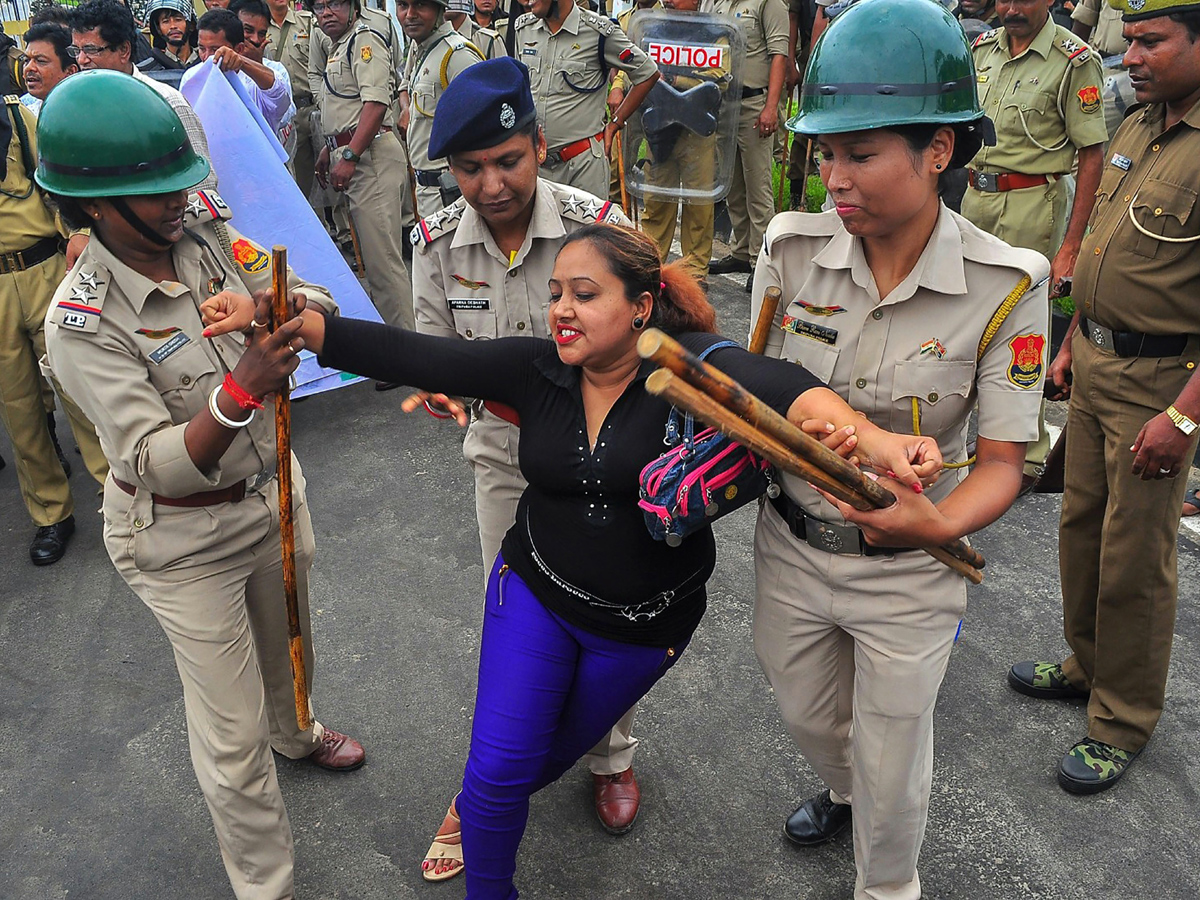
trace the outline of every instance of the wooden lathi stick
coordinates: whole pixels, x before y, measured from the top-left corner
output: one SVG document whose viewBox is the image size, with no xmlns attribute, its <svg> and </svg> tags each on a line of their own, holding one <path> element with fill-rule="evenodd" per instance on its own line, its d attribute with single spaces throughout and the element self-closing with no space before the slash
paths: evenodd
<svg viewBox="0 0 1200 900">
<path fill-rule="evenodd" d="M 619 188 L 621 200 L 621 205 L 626 217 L 632 220 L 632 216 L 630 206 L 630 201 L 625 180 L 625 167 L 622 140 L 620 130 L 614 134 L 614 138 L 617 160 Z"/>
<path fill-rule="evenodd" d="M 637 345 L 639 354 L 670 370 L 761 431 L 771 436 L 863 498 L 868 505 L 851 504 L 860 509 L 887 508 L 897 501 L 891 492 L 873 480 L 866 478 L 859 469 L 814 438 L 806 434 L 723 372 L 697 358 L 676 341 L 658 329 L 649 329 L 640 337 Z M 976 568 L 984 568 L 984 557 L 960 539 L 944 544 L 948 552 Z"/>
<path fill-rule="evenodd" d="M 722 405 L 709 395 L 697 389 L 669 370 L 659 369 L 650 375 L 646 382 L 647 392 L 664 397 L 674 405 L 724 433 L 778 467 L 804 479 L 857 508 L 864 510 L 874 508 L 869 501 L 811 462 L 799 456 L 777 439 L 764 433 Z M 982 583 L 982 572 L 941 547 L 921 548 L 931 556 L 976 584 Z"/>
<path fill-rule="evenodd" d="M 779 304 L 781 300 L 781 289 L 777 286 L 772 285 L 765 290 L 762 302 L 748 348 L 751 353 L 762 355 L 765 349 Z"/>
<path fill-rule="evenodd" d="M 312 723 L 301 627 L 298 604 L 293 511 L 293 489 L 290 442 L 291 419 L 289 385 L 285 384 L 278 393 L 275 401 L 276 457 L 279 494 L 280 532 L 284 588 L 297 723 L 302 731 L 310 728 Z M 277 245 L 272 248 L 273 330 L 289 320 L 286 247 Z"/>
</svg>

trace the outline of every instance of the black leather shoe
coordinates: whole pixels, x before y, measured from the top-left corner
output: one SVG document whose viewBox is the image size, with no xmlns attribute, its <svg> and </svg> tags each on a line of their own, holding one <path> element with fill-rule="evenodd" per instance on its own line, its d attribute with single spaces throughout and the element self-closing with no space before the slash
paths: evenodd
<svg viewBox="0 0 1200 900">
<path fill-rule="evenodd" d="M 751 263 L 747 260 L 739 259 L 731 255 L 730 255 L 711 261 L 709 267 L 710 274 L 748 273 L 752 271 Z"/>
<path fill-rule="evenodd" d="M 41 566 L 49 565 L 57 562 L 65 555 L 67 543 L 75 530 L 75 523 L 72 515 L 64 520 L 55 524 L 38 528 L 30 548 L 30 556 L 34 565 Z"/>
<path fill-rule="evenodd" d="M 748 294 L 752 293 L 753 284 L 754 278 L 754 273 L 752 269 L 745 283 L 744 292 Z"/>
<path fill-rule="evenodd" d="M 833 803 L 829 789 L 808 800 L 787 819 L 784 828 L 785 836 L 794 843 L 804 846 L 814 846 L 830 841 L 845 829 L 852 822 L 852 807 L 848 804 Z"/>
</svg>

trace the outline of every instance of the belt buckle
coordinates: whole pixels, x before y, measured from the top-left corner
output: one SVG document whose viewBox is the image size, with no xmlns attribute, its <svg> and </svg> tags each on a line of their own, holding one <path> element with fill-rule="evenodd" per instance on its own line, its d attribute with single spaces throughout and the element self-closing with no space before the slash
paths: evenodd
<svg viewBox="0 0 1200 900">
<path fill-rule="evenodd" d="M 270 482 L 276 476 L 276 470 L 275 466 L 271 466 L 252 476 L 246 479 L 246 489 L 247 493 L 256 491 Z"/>
<path fill-rule="evenodd" d="M 976 172 L 976 188 L 984 192 L 998 192 L 998 180 L 995 173 Z"/>
<path fill-rule="evenodd" d="M 803 512 L 805 523 L 805 541 L 814 548 L 832 554 L 862 555 L 861 533 L 856 526 L 844 526 L 822 521 Z"/>
<path fill-rule="evenodd" d="M 1114 353 L 1116 352 L 1114 337 L 1112 331 L 1095 323 L 1088 322 L 1088 335 L 1092 343 L 1098 347 Z"/>
<path fill-rule="evenodd" d="M 15 266 L 14 265 L 15 271 L 24 271 L 27 267 L 24 258 L 24 251 L 17 251 L 12 254 L 14 258 Z"/>
<path fill-rule="evenodd" d="M 324 139 L 327 148 L 332 152 L 337 150 L 337 135 L 327 135 Z"/>
<path fill-rule="evenodd" d="M 5 253 L 0 254 L 0 274 L 9 274 L 16 271 L 13 258 L 13 254 Z"/>
</svg>

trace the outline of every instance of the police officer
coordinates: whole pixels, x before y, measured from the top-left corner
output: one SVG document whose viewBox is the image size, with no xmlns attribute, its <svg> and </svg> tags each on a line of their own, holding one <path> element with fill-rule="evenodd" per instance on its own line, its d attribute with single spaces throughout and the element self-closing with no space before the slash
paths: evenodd
<svg viewBox="0 0 1200 900">
<path fill-rule="evenodd" d="M 389 34 L 376 31 L 359 12 L 359 0 L 319 0 L 313 7 L 318 25 L 332 42 L 321 81 L 321 118 L 326 144 L 318 156 L 316 167 L 317 180 L 347 195 L 359 241 L 372 299 L 386 323 L 412 329 L 413 323 L 411 284 L 403 262 L 402 243 L 404 234 L 399 200 L 407 177 L 407 164 L 392 124 L 396 121 L 394 107 L 397 85 Z"/>
<path fill-rule="evenodd" d="M 997 146 L 983 148 L 968 170 L 968 188 L 962 202 L 962 214 L 977 226 L 1014 245 L 1038 251 L 1051 260 L 1053 294 L 1066 293 L 1098 186 L 1107 136 L 1102 106 L 1100 64 L 1096 53 L 1049 17 L 1051 0 L 998 0 L 997 9 L 1005 25 L 978 38 L 973 47 L 981 105 L 996 125 Z M 1032 487 L 1050 449 L 1043 419 L 1039 419 L 1039 439 L 1027 449 L 1023 488 Z M 1077 182 L 1071 203 L 1066 176 L 1077 161 Z"/>
<path fill-rule="evenodd" d="M 533 0 L 528 13 L 516 20 L 515 56 L 529 68 L 539 120 L 549 145 L 541 173 L 547 179 L 581 189 L 595 196 L 605 196 L 609 175 L 608 160 L 614 134 L 625 126 L 659 76 L 655 64 L 635 46 L 614 22 L 577 5 L 573 0 Z M 605 125 L 606 100 L 610 70 L 628 71 L 633 86 Z"/>
<path fill-rule="evenodd" d="M 307 199 L 311 195 L 315 164 L 312 129 L 314 99 L 308 79 L 308 73 L 311 37 L 317 29 L 310 11 L 294 9 L 289 0 L 267 0 L 270 17 L 268 24 L 268 42 L 264 52 L 266 57 L 283 65 L 289 74 L 296 113 L 292 123 L 295 132 L 294 149 L 291 161 L 293 174 L 302 193 Z"/>
<path fill-rule="evenodd" d="M 0 420 L 12 443 L 20 493 L 36 529 L 29 553 L 34 565 L 51 565 L 62 558 L 75 528 L 71 490 L 53 440 L 38 363 L 45 352 L 44 319 L 54 293 L 65 272 L 63 237 L 32 180 L 37 150 L 35 134 L 37 119 L 10 94 L 0 109 L 0 142 L 7 156 L 0 172 L 0 284 L 4 299 L 0 304 Z M 91 424 L 67 393 L 59 393 L 88 468 L 102 484 L 108 468 Z"/>
<path fill-rule="evenodd" d="M 301 731 L 296 719 L 281 568 L 275 434 L 270 408 L 258 411 L 264 396 L 283 385 L 297 364 L 293 325 L 205 340 L 201 304 L 271 287 L 270 256 L 223 222 L 229 211 L 215 194 L 188 196 L 187 189 L 205 177 L 210 165 L 194 152 L 177 114 L 151 88 L 117 72 L 86 72 L 70 78 L 53 93 L 41 111 L 38 180 L 72 224 L 90 223 L 93 237 L 57 293 L 46 324 L 50 365 L 93 420 L 112 469 L 104 489 L 104 542 L 119 573 L 150 608 L 171 641 L 183 690 L 192 761 L 213 820 L 226 870 L 238 900 L 283 900 L 294 896 L 292 836 L 271 751 L 339 771 L 358 767 L 365 757 L 359 743 L 317 723 Z M 293 456 L 297 583 L 308 676 L 313 672 L 307 584 L 315 547 L 301 471 Z M 332 312 L 336 306 L 325 289 L 304 283 L 288 272 L 289 289 Z"/>
<path fill-rule="evenodd" d="M 408 53 L 401 84 L 402 128 L 406 123 L 407 146 L 416 181 L 416 216 L 431 215 L 445 205 L 442 198 L 443 190 L 452 190 L 446 167 L 432 164 L 429 154 L 429 141 L 439 97 L 454 78 L 483 59 L 482 53 L 445 18 L 446 0 L 398 0 L 397 7 L 402 29 L 409 40 Z"/>
<path fill-rule="evenodd" d="M 467 340 L 519 337 L 549 338 L 547 286 L 560 245 L 568 234 L 596 221 L 629 225 L 619 207 L 587 193 L 538 177 L 538 164 L 547 147 L 537 120 L 526 67 L 504 56 L 468 69 L 443 93 L 433 125 L 430 153 L 436 158 L 446 157 L 464 195 L 456 202 L 419 222 L 414 232 L 414 301 L 418 331 Z M 519 429 L 502 407 L 475 402 L 462 452 L 474 469 L 477 513 L 485 572 L 490 570 L 506 533 L 515 520 L 517 503 L 526 485 L 518 466 Z M 586 758 L 594 779 L 594 803 L 603 826 L 615 833 L 627 831 L 637 814 L 640 794 L 631 767 L 637 740 L 631 736 L 632 709 Z M 461 871 L 461 847 L 452 836 L 458 829 L 453 807 L 426 859 L 423 875 L 429 880 L 443 880 Z"/>
<path fill-rule="evenodd" d="M 1129 76 L 1121 61 L 1128 45 L 1123 36 L 1120 10 L 1107 4 L 1104 0 L 1080 0 L 1072 12 L 1072 29 L 1076 36 L 1087 41 L 1100 54 L 1103 70 L 1103 91 L 1105 123 L 1109 136 L 1115 134 L 1128 108 L 1136 102 Z"/>
<path fill-rule="evenodd" d="M 753 297 L 775 284 L 784 296 L 766 353 L 802 363 L 877 426 L 931 436 L 950 468 L 920 495 L 893 479 L 880 478 L 898 497 L 897 506 L 864 514 L 818 493 L 799 478 L 783 476 L 783 493 L 760 510 L 755 541 L 756 572 L 755 647 L 788 729 L 827 789 L 792 813 L 784 830 L 799 845 L 822 844 L 853 822 L 857 900 L 914 900 L 922 894 L 916 867 L 931 798 L 934 705 L 966 604 L 965 579 L 916 549 L 973 533 L 1001 516 L 1018 494 L 1025 442 L 1035 437 L 1047 322 L 1046 261 L 1039 253 L 1010 247 L 947 209 L 937 196 L 940 175 L 969 161 L 981 143 L 983 113 L 976 99 L 970 49 L 956 20 L 931 0 L 870 0 L 835 17 L 810 58 L 800 111 L 787 127 L 814 138 L 821 155 L 820 174 L 836 205 L 823 214 L 782 213 L 771 222 L 757 267 Z M 979 439 L 974 468 L 965 468 L 967 422 L 977 407 Z M 935 453 L 915 468 L 923 478 L 938 467 Z M 876 94 L 872 85 L 898 85 L 908 89 Z M 888 43 L 901 30 L 910 38 Z"/>
<path fill-rule="evenodd" d="M 498 31 L 479 25 L 472 16 L 476 7 L 473 0 L 448 0 L 446 18 L 460 34 L 475 46 L 485 59 L 493 59 L 501 55 L 506 55 L 503 37 Z"/>
<path fill-rule="evenodd" d="M 1008 680 L 1015 689 L 1039 698 L 1088 699 L 1088 734 L 1065 753 L 1058 770 L 1059 785 L 1074 793 L 1094 793 L 1109 788 L 1121 778 L 1152 736 L 1163 710 L 1177 603 L 1177 527 L 1200 418 L 1200 313 L 1194 300 L 1200 285 L 1200 227 L 1190 199 L 1200 187 L 1200 74 L 1200 11 L 1184 0 L 1118 0 L 1130 46 L 1124 57 L 1142 108 L 1126 118 L 1113 138 L 1075 276 L 1076 327 L 1050 368 L 1055 384 L 1070 396 L 1059 552 L 1066 641 L 1072 653 L 1061 663 L 1025 662 L 1013 667 Z"/>
<path fill-rule="evenodd" d="M 761 247 L 764 233 L 774 211 L 772 192 L 772 140 L 778 126 L 778 109 L 786 78 L 789 22 L 787 8 L 782 0 L 703 0 L 700 10 L 733 17 L 745 35 L 746 59 L 743 71 L 742 101 L 732 185 L 726 200 L 732 227 L 730 254 L 711 262 L 709 271 L 715 274 L 752 272 Z M 745 284 L 748 290 L 752 279 Z"/>
</svg>

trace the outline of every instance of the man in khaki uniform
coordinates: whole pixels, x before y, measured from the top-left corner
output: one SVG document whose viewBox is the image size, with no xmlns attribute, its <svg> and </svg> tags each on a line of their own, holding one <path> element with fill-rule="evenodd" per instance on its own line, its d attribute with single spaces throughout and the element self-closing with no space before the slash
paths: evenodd
<svg viewBox="0 0 1200 900">
<path fill-rule="evenodd" d="M 373 301 L 386 323 L 410 329 L 413 325 L 411 283 L 402 258 L 403 227 L 400 200 L 408 168 L 393 124 L 397 82 L 395 68 L 386 38 L 372 28 L 358 12 L 358 0 L 331 0 L 314 5 L 317 23 L 332 42 L 321 83 L 321 117 L 326 143 L 317 160 L 317 178 L 348 197 Z"/>
<path fill-rule="evenodd" d="M 459 33 L 476 47 L 484 59 L 493 59 L 506 53 L 503 37 L 498 31 L 479 25 L 472 16 L 475 8 L 473 0 L 449 0 L 446 15 L 447 19 Z"/>
<path fill-rule="evenodd" d="M 294 152 L 291 162 L 294 176 L 302 193 L 308 199 L 312 191 L 315 162 L 312 128 L 312 116 L 314 101 L 308 78 L 311 35 L 317 29 L 311 13 L 304 10 L 296 10 L 288 0 L 266 0 L 272 18 L 268 24 L 268 42 L 265 52 L 266 57 L 285 66 L 290 78 L 296 112 L 292 124 L 296 135 Z"/>
<path fill-rule="evenodd" d="M 64 237 L 32 181 L 37 151 L 36 136 L 37 119 L 11 95 L 0 110 L 0 138 L 6 146 L 5 168 L 0 175 L 0 419 L 13 447 L 20 493 L 36 529 L 29 553 L 34 565 L 50 565 L 62 558 L 75 528 L 71 490 L 50 433 L 38 362 L 45 353 L 44 320 L 56 287 L 65 275 Z M 102 484 L 108 466 L 91 424 L 68 394 L 60 390 L 60 398 L 90 473 Z"/>
<path fill-rule="evenodd" d="M 445 166 L 434 166 L 429 157 L 429 141 L 439 97 L 449 84 L 469 67 L 483 60 L 480 51 L 445 18 L 446 0 L 399 0 L 397 7 L 402 27 L 409 41 L 408 53 L 401 84 L 401 119 L 406 132 L 410 163 L 415 171 L 416 189 L 416 216 L 429 216 L 445 205 L 442 196 L 441 180 L 448 172 Z"/>
<path fill-rule="evenodd" d="M 774 212 L 772 189 L 772 139 L 779 126 L 778 111 L 788 64 L 788 12 L 783 0 L 703 0 L 700 10 L 732 17 L 742 30 L 746 40 L 741 109 L 732 184 L 726 201 L 732 226 L 730 254 L 711 263 L 709 271 L 715 274 L 752 273 L 754 261 L 758 258 L 766 228 Z M 748 291 L 753 278 L 752 274 L 745 284 Z"/>
<path fill-rule="evenodd" d="M 1122 57 L 1129 46 L 1122 34 L 1121 12 L 1103 0 L 1080 0 L 1072 12 L 1072 30 L 1080 38 L 1087 41 L 1100 54 L 1103 72 L 1103 88 L 1105 123 L 1109 136 L 1113 135 L 1123 120 L 1127 109 L 1136 102 L 1129 76 L 1122 63 Z"/>
<path fill-rule="evenodd" d="M 1096 53 L 1049 17 L 1050 0 L 1040 0 L 1034 5 L 1004 13 L 1004 27 L 982 35 L 973 46 L 979 100 L 996 127 L 997 145 L 983 148 L 972 161 L 961 213 L 976 225 L 1011 244 L 1038 251 L 1051 260 L 1051 292 L 1054 296 L 1070 281 L 1099 182 L 1107 133 L 1103 113 L 1100 64 Z M 1031 487 L 1043 465 L 1050 446 L 1042 415 L 1038 441 L 1027 448 L 1024 487 Z M 1074 202 L 1070 202 L 1066 177 L 1078 163 Z"/>
<path fill-rule="evenodd" d="M 534 0 L 528 13 L 517 19 L 515 54 L 529 69 L 539 118 L 549 148 L 540 174 L 550 180 L 578 188 L 596 196 L 605 196 L 609 179 L 608 158 L 614 134 L 625 126 L 659 76 L 655 65 L 612 21 L 577 5 L 571 0 Z M 610 70 L 628 71 L 633 86 L 606 126 L 604 122 Z"/>
<path fill-rule="evenodd" d="M 549 338 L 547 286 L 560 245 L 568 234 L 596 221 L 630 225 L 617 205 L 537 176 L 538 154 L 545 151 L 530 90 L 528 72 L 506 57 L 471 69 L 447 90 L 434 123 L 431 153 L 448 157 L 464 196 L 414 228 L 414 302 L 418 331 L 468 340 L 520 337 Z M 476 401 L 462 452 L 474 470 L 477 513 L 485 574 L 491 569 L 504 537 L 515 520 L 518 501 L 526 486 L 518 465 L 519 429 L 502 409 Z M 638 808 L 632 762 L 637 743 L 631 732 L 635 706 L 585 758 L 595 778 L 594 795 L 598 816 L 607 829 L 618 833 L 631 827 Z M 510 207 L 494 214 L 486 205 L 496 194 L 513 196 Z M 463 153 L 471 153 L 470 168 L 454 167 Z M 491 183 L 475 167 L 493 168 Z M 485 149 L 490 160 L 475 159 Z"/>
<path fill-rule="evenodd" d="M 279 508 L 274 424 L 269 409 L 254 415 L 266 392 L 254 384 L 274 386 L 279 376 L 264 375 L 263 344 L 274 340 L 278 359 L 282 335 L 249 341 L 243 333 L 205 337 L 199 307 L 217 295 L 245 297 L 271 287 L 270 255 L 225 224 L 229 209 L 215 193 L 184 195 L 210 167 L 194 153 L 177 116 L 148 87 L 108 72 L 76 76 L 58 87 L 41 111 L 39 186 L 64 199 L 63 210 L 72 224 L 93 221 L 93 237 L 57 293 L 46 321 L 49 364 L 93 420 L 112 468 L 104 490 L 104 541 L 115 568 L 156 617 L 172 645 L 183 694 L 192 763 L 210 812 L 228 876 L 238 900 L 290 900 L 295 896 L 292 835 L 271 751 L 342 771 L 363 765 L 362 746 L 315 721 L 303 730 L 297 722 L 279 548 Z M 297 591 L 307 676 L 313 673 L 307 578 L 315 550 L 302 473 L 293 456 Z M 288 289 L 336 314 L 329 292 L 288 272 Z M 79 164 L 77 141 L 99 147 L 87 164 L 127 174 L 98 178 Z M 176 226 L 157 231 L 138 215 L 149 204 L 160 204 L 155 224 L 177 210 Z M 171 278 L 149 278 L 144 267 Z M 188 895 L 183 885 L 167 894 Z"/>
<path fill-rule="evenodd" d="M 1200 306 L 1200 224 L 1193 203 L 1200 183 L 1200 16 L 1194 5 L 1176 0 L 1119 3 L 1130 44 L 1126 57 L 1142 109 L 1126 118 L 1113 138 L 1074 279 L 1075 328 L 1051 366 L 1050 376 L 1070 397 L 1059 552 L 1065 635 L 1071 653 L 1061 664 L 1029 661 L 1013 666 L 1008 680 L 1017 691 L 1041 698 L 1088 699 L 1088 734 L 1066 752 L 1057 770 L 1060 786 L 1073 793 L 1095 793 L 1113 786 L 1150 740 L 1163 711 L 1177 605 L 1177 529 L 1200 420 Z M 1177 760 L 1191 770 L 1192 759 Z M 1181 22 L 1167 17 L 1180 10 Z"/>
<path fill-rule="evenodd" d="M 627 169 L 631 167 L 636 160 L 637 149 L 643 136 L 640 126 L 640 117 L 633 116 L 633 123 L 622 135 L 622 155 Z M 630 88 L 629 76 L 623 71 L 618 71 L 612 82 L 612 86 L 606 102 L 610 113 L 610 117 L 614 117 Z M 629 35 L 634 14 L 641 10 L 664 9 L 663 3 L 658 0 L 637 0 L 633 6 L 626 10 L 617 17 L 617 22 L 624 35 Z M 616 143 L 615 139 L 610 152 L 610 177 L 608 198 L 618 203 L 621 198 L 620 180 L 625 176 L 620 170 Z"/>
</svg>

